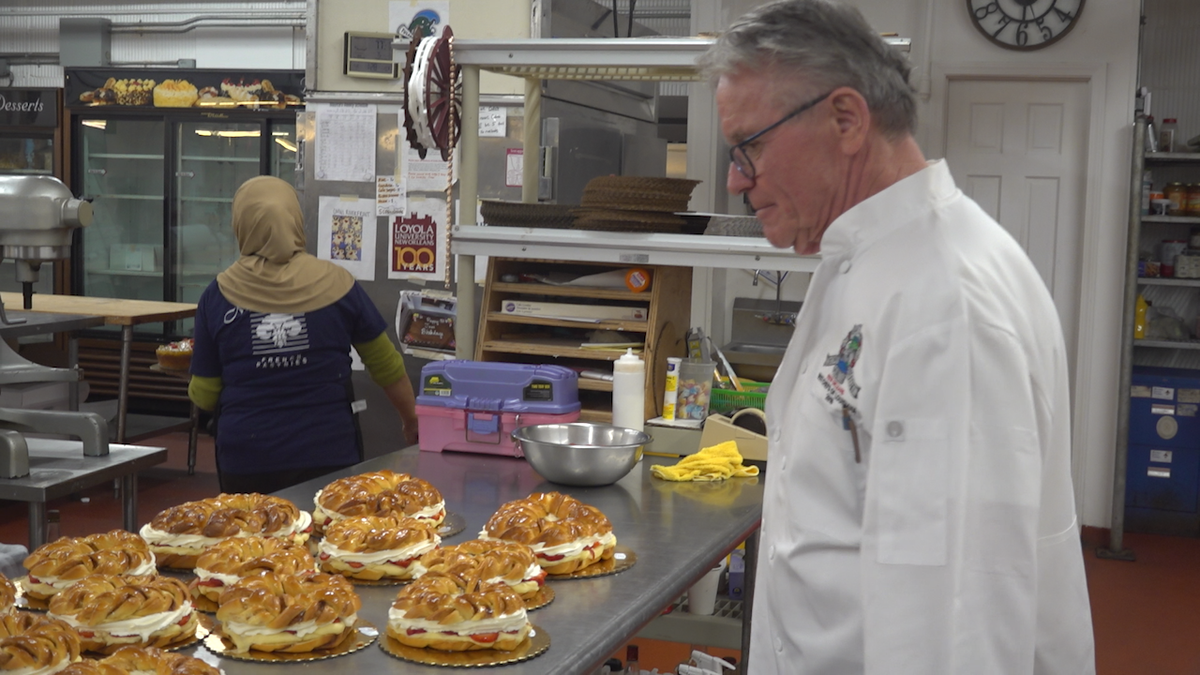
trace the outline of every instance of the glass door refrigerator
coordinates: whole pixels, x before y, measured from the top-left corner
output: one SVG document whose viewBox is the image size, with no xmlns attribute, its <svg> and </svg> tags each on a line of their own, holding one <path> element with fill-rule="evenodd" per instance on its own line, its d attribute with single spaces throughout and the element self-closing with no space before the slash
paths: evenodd
<svg viewBox="0 0 1200 675">
<path fill-rule="evenodd" d="M 48 175 L 64 180 L 63 144 L 60 123 L 62 116 L 62 90 L 54 88 L 0 88 L 0 175 Z M 38 281 L 34 285 L 34 292 L 50 294 L 55 291 L 58 267 L 57 263 L 44 263 L 39 271 Z M 4 261 L 0 266 L 0 291 L 22 291 L 21 284 L 16 281 L 16 269 L 13 261 Z M 58 280 L 57 286 L 63 289 L 67 284 L 65 278 Z"/>
<path fill-rule="evenodd" d="M 239 255 L 231 224 L 231 204 L 236 189 L 246 180 L 257 175 L 275 175 L 294 183 L 296 154 L 296 114 L 301 73 L 292 71 L 252 74 L 205 71 L 140 72 L 68 69 L 66 96 L 70 113 L 76 191 L 93 199 L 94 221 L 78 239 L 73 291 L 78 295 L 194 303 L 218 273 L 235 260 Z M 162 342 L 191 336 L 192 320 L 136 326 L 134 340 Z M 158 95 L 164 88 L 171 97 Z"/>
</svg>

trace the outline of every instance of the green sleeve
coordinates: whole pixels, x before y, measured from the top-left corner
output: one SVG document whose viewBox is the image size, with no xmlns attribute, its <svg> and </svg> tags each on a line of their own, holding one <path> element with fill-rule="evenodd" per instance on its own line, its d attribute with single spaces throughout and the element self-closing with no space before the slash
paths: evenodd
<svg viewBox="0 0 1200 675">
<path fill-rule="evenodd" d="M 205 377 L 193 375 L 190 379 L 188 389 L 188 396 L 198 407 L 207 411 L 215 410 L 223 386 L 221 377 Z"/>
<path fill-rule="evenodd" d="M 388 337 L 385 331 L 374 339 L 368 342 L 353 345 L 360 356 L 373 381 L 381 387 L 386 387 L 402 379 L 406 374 L 403 358 Z"/>
</svg>

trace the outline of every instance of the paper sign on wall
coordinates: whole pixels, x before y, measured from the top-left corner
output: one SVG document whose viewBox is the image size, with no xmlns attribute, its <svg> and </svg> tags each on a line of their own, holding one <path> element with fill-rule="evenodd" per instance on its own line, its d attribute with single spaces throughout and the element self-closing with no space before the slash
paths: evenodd
<svg viewBox="0 0 1200 675">
<path fill-rule="evenodd" d="M 368 182 L 372 180 L 374 175 L 376 136 L 376 106 L 368 104 L 328 104 L 317 106 L 316 118 L 315 176 L 318 180 Z"/>
<path fill-rule="evenodd" d="M 446 206 L 444 202 L 432 199 L 409 199 L 406 215 L 391 217 L 389 229 L 390 242 L 389 249 L 389 279 L 421 279 L 439 282 L 444 281 L 447 253 L 445 235 Z"/>
<path fill-rule="evenodd" d="M 506 125 L 507 117 L 505 108 L 498 106 L 481 106 L 479 109 L 479 126 L 478 137 L 505 137 L 507 132 Z"/>
<path fill-rule="evenodd" d="M 405 184 L 393 176 L 381 175 L 376 177 L 376 214 L 380 216 L 403 215 L 406 205 L 407 198 Z"/>
<path fill-rule="evenodd" d="M 375 281 L 375 244 L 377 224 L 374 200 L 367 199 L 323 196 L 319 198 L 317 241 L 317 258 L 329 260 L 351 272 L 356 279 L 367 281 Z"/>
<path fill-rule="evenodd" d="M 519 148 L 508 148 L 506 151 L 506 166 L 505 183 L 506 187 L 522 187 L 523 183 L 523 149 Z"/>
</svg>

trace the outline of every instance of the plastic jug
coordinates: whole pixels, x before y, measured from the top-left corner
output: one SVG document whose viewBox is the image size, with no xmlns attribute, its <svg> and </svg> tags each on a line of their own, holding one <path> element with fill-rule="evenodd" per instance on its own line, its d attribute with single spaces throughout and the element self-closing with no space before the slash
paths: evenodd
<svg viewBox="0 0 1200 675">
<path fill-rule="evenodd" d="M 613 367 L 613 425 L 643 431 L 645 417 L 645 362 L 629 348 L 626 353 L 616 360 Z"/>
<path fill-rule="evenodd" d="M 1135 301 L 1135 316 L 1134 335 L 1135 339 L 1141 339 L 1145 338 L 1145 332 L 1147 321 L 1148 303 L 1140 293 Z"/>
</svg>

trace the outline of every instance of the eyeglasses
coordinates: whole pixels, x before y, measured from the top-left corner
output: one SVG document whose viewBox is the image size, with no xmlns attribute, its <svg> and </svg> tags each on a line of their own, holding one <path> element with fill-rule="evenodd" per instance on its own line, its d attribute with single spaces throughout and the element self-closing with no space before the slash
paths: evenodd
<svg viewBox="0 0 1200 675">
<path fill-rule="evenodd" d="M 754 180 L 756 176 L 756 170 L 747 150 L 747 146 L 769 132 L 820 103 L 830 95 L 832 91 L 824 94 L 800 106 L 777 121 L 746 138 L 729 149 L 730 159 L 734 167 L 745 177 L 750 180 Z"/>
</svg>

